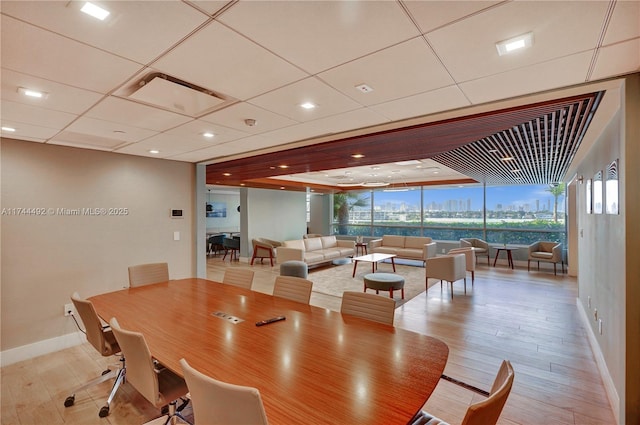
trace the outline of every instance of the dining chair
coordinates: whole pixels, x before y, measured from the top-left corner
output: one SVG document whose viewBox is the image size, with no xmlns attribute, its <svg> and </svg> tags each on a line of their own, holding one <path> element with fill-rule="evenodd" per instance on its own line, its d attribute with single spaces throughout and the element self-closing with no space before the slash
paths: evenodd
<svg viewBox="0 0 640 425">
<path fill-rule="evenodd" d="M 230 250 L 230 261 L 233 261 L 234 257 L 238 261 L 238 253 L 240 249 L 240 239 L 233 237 L 234 238 L 225 237 L 223 240 L 223 246 L 225 250 L 225 253 L 223 257 L 223 262 L 225 259 Z"/>
<path fill-rule="evenodd" d="M 194 368 L 183 358 L 179 361 L 188 387 L 192 403 L 195 424 L 220 425 L 267 425 L 268 421 L 259 390 L 252 387 L 236 385 L 217 380 L 202 373 Z"/>
<path fill-rule="evenodd" d="M 127 330 L 121 328 L 116 318 L 112 318 L 109 323 L 116 338 L 128 363 L 126 381 L 130 384 L 146 399 L 157 408 L 168 406 L 168 415 L 165 425 L 171 421 L 175 423 L 178 418 L 185 423 L 189 423 L 180 412 L 189 402 L 185 397 L 189 391 L 184 379 L 158 363 L 152 356 L 143 334 Z M 183 401 L 180 407 L 176 407 L 179 399 Z"/>
<path fill-rule="evenodd" d="M 148 264 L 144 264 L 129 266 L 128 270 L 130 287 L 137 287 L 145 285 L 169 281 L 168 263 L 150 263 Z"/>
<path fill-rule="evenodd" d="M 351 291 L 344 291 L 341 304 L 341 314 L 346 315 L 350 315 L 386 324 L 393 325 L 395 309 L 395 302 L 393 299 L 371 293 L 367 293 Z"/>
<path fill-rule="evenodd" d="M 426 260 L 425 273 L 425 285 L 428 290 L 428 279 L 431 278 L 440 279 L 441 289 L 443 280 L 450 283 L 450 289 L 451 299 L 453 299 L 453 282 L 462 279 L 464 280 L 464 292 L 466 295 L 466 256 L 463 254 L 455 254 L 429 258 Z"/>
<path fill-rule="evenodd" d="M 471 272 L 472 283 L 472 287 L 473 287 L 475 276 L 476 257 L 475 250 L 471 247 L 467 247 L 463 248 L 454 248 L 449 250 L 448 255 L 461 254 L 465 254 L 466 264 L 466 271 Z"/>
<path fill-rule="evenodd" d="M 122 356 L 120 348 L 112 331 L 108 325 L 104 325 L 97 314 L 93 305 L 89 300 L 82 299 L 76 291 L 70 296 L 75 309 L 83 323 L 85 329 L 84 332 L 89 343 L 103 356 L 119 355 L 119 362 L 116 368 L 112 369 L 108 368 L 102 372 L 101 376 L 97 377 L 74 390 L 71 395 L 66 398 L 64 402 L 64 407 L 71 407 L 75 402 L 75 397 L 77 393 L 93 386 L 97 385 L 110 379 L 115 378 L 112 388 L 106 403 L 99 411 L 99 417 L 106 417 L 109 413 L 109 407 L 114 398 L 116 393 L 124 381 L 126 371 L 124 357 Z"/>
<path fill-rule="evenodd" d="M 231 267 L 232 268 L 226 268 L 224 274 L 222 283 L 231 285 L 236 286 L 247 289 L 251 289 L 252 287 L 254 275 L 254 271 L 247 269 Z"/>
<path fill-rule="evenodd" d="M 512 365 L 508 360 L 504 360 L 500 368 L 489 393 L 482 392 L 487 398 L 469 406 L 464 417 L 461 425 L 494 425 L 496 424 L 510 393 L 515 375 Z M 411 425 L 431 425 L 440 424 L 445 425 L 447 423 L 425 411 L 421 411 L 408 423 Z M 469 390 L 474 388 L 463 383 L 461 384 Z"/>
<path fill-rule="evenodd" d="M 280 275 L 276 277 L 273 292 L 273 296 L 284 298 L 302 303 L 309 304 L 309 302 L 312 290 L 313 282 L 307 279 L 294 276 L 284 276 Z"/>
<path fill-rule="evenodd" d="M 224 249 L 223 243 L 225 236 L 223 233 L 218 235 L 213 235 L 208 238 L 207 254 L 213 253 L 214 256 L 218 254 L 218 250 L 223 251 Z"/>
</svg>

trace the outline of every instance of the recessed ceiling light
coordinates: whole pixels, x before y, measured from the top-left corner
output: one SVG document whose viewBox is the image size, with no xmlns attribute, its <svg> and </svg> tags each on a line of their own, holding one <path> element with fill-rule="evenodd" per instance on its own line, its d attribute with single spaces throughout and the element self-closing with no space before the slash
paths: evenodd
<svg viewBox="0 0 640 425">
<path fill-rule="evenodd" d="M 227 172 L 223 173 L 223 176 L 227 177 L 233 175 L 230 173 Z"/>
<path fill-rule="evenodd" d="M 90 2 L 86 2 L 81 9 L 81 11 L 91 16 L 100 20 L 104 20 L 110 13 L 110 12 Z"/>
<path fill-rule="evenodd" d="M 496 149 L 491 149 L 486 152 L 491 153 L 495 153 L 499 151 Z"/>
<path fill-rule="evenodd" d="M 289 166 L 285 164 L 281 164 L 283 165 L 279 165 L 278 168 L 284 169 L 289 168 Z"/>
<path fill-rule="evenodd" d="M 10 132 L 15 132 L 16 130 L 17 129 L 10 127 L 6 127 L 5 126 L 1 127 L 2 132 L 3 131 Z"/>
<path fill-rule="evenodd" d="M 306 103 L 302 103 L 300 106 L 305 109 L 312 109 L 316 107 L 317 106 L 313 103 L 309 102 L 304 102 Z"/>
<path fill-rule="evenodd" d="M 47 97 L 47 93 L 22 87 L 18 87 L 18 92 L 23 95 L 26 96 L 34 98 L 45 98 Z"/>
<path fill-rule="evenodd" d="M 214 136 L 214 134 L 210 132 L 207 132 L 203 133 L 203 136 L 207 138 L 213 138 Z"/>
<path fill-rule="evenodd" d="M 378 170 L 381 168 L 378 166 L 372 166 L 371 169 L 374 170 Z"/>
<path fill-rule="evenodd" d="M 351 157 L 357 159 L 359 159 L 365 157 L 365 155 L 363 154 L 352 154 Z"/>
<path fill-rule="evenodd" d="M 160 152 L 159 150 L 153 149 L 148 151 L 150 152 L 148 153 L 155 154 L 159 154 Z"/>
<path fill-rule="evenodd" d="M 394 164 L 402 166 L 405 165 L 416 165 L 421 164 L 421 161 L 417 160 L 409 160 L 405 161 L 402 161 L 394 162 Z"/>
<path fill-rule="evenodd" d="M 507 156 L 509 157 L 504 157 L 500 159 L 503 161 L 510 161 L 514 159 L 514 157 L 513 157 Z"/>
<path fill-rule="evenodd" d="M 517 50 L 520 50 L 531 46 L 533 42 L 533 34 L 534 33 L 530 32 L 507 40 L 496 43 L 496 47 L 500 56 L 511 53 Z"/>
<path fill-rule="evenodd" d="M 369 181 L 371 182 L 366 182 L 362 183 L 362 186 L 367 187 L 383 187 L 388 186 L 391 184 L 389 182 L 373 181 Z"/>
<path fill-rule="evenodd" d="M 521 169 L 515 169 L 511 170 L 513 173 L 516 173 L 521 171 Z"/>
</svg>

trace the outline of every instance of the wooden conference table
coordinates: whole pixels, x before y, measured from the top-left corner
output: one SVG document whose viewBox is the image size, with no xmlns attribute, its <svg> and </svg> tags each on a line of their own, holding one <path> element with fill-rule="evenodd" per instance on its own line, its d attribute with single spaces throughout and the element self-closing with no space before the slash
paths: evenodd
<svg viewBox="0 0 640 425">
<path fill-rule="evenodd" d="M 192 278 L 126 289 L 91 297 L 97 313 L 106 321 L 115 316 L 123 328 L 143 333 L 153 356 L 172 371 L 182 375 L 179 360 L 183 357 L 195 368 L 219 380 L 258 388 L 261 393 L 269 422 L 276 425 L 298 423 L 321 424 L 405 424 L 420 409 L 434 389 L 444 369 L 448 355 L 448 347 L 440 340 L 413 332 L 341 314 L 337 312 L 211 281 Z M 254 323 L 280 315 L 286 316 L 286 320 L 258 327 Z M 243 321 L 232 322 L 233 316 Z"/>
</svg>

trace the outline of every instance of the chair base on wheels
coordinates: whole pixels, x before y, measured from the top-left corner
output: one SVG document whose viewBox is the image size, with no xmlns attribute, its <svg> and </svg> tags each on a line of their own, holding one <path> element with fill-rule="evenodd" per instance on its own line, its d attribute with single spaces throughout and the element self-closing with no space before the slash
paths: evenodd
<svg viewBox="0 0 640 425">
<path fill-rule="evenodd" d="M 123 366 L 115 369 L 108 369 L 103 372 L 101 376 L 90 381 L 75 389 L 72 394 L 65 399 L 64 404 L 65 407 L 74 406 L 76 393 L 77 393 L 104 382 L 110 379 L 115 378 L 111 391 L 105 405 L 100 408 L 98 416 L 102 418 L 109 415 L 110 406 L 114 398 L 116 393 L 120 387 L 125 382 L 126 368 L 124 365 L 124 358 L 120 357 Z"/>
</svg>

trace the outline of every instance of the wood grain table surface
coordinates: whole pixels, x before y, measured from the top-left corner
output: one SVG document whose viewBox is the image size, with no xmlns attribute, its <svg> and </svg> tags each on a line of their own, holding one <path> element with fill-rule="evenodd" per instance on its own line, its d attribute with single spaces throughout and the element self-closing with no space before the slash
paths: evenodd
<svg viewBox="0 0 640 425">
<path fill-rule="evenodd" d="M 115 316 L 123 328 L 140 332 L 144 335 L 153 356 L 168 368 L 182 376 L 179 360 L 184 357 L 192 366 L 206 374 L 222 381 L 259 388 L 271 424 L 405 424 L 423 406 L 437 384 L 446 364 L 449 349 L 440 339 L 350 316 L 343 316 L 337 312 L 203 279 L 191 278 L 126 289 L 90 297 L 97 312 L 106 321 Z M 283 315 L 285 320 L 258 327 L 255 322 Z"/>
</svg>

